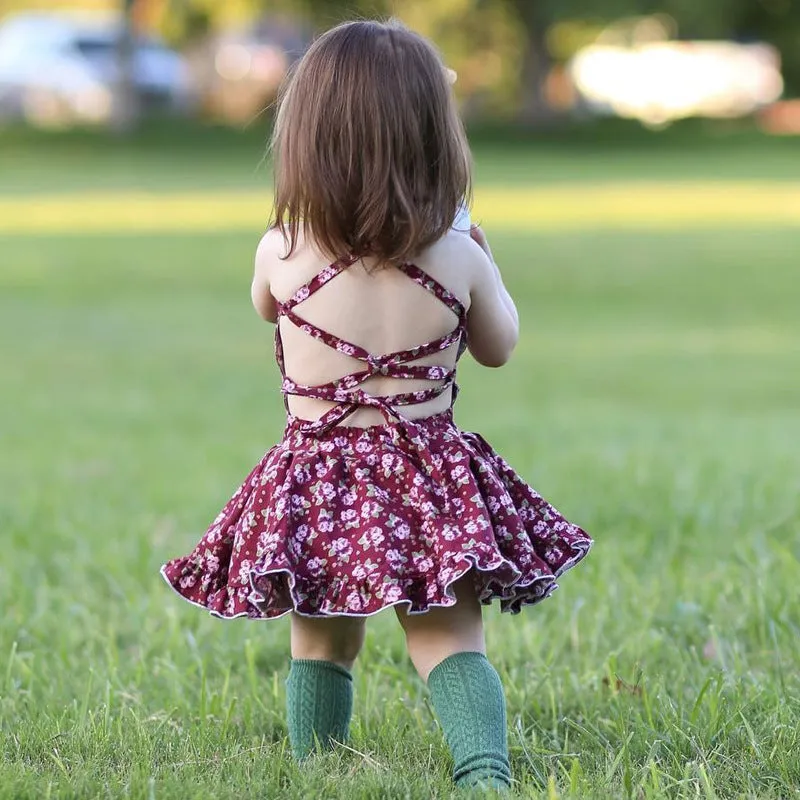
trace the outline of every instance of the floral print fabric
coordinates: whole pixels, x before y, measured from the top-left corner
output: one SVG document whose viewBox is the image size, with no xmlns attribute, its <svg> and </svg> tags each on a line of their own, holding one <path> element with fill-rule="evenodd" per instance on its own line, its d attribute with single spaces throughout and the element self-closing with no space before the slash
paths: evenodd
<svg viewBox="0 0 800 800">
<path fill-rule="evenodd" d="M 406 603 L 409 613 L 422 613 L 432 607 L 454 605 L 452 584 L 470 571 L 481 602 L 487 604 L 496 598 L 512 613 L 549 595 L 556 587 L 556 577 L 586 556 L 592 541 L 584 531 L 567 521 L 516 474 L 479 435 L 458 430 L 450 412 L 412 422 L 399 415 L 398 407 L 424 402 L 449 390 L 456 399 L 455 369 L 409 363 L 459 343 L 459 357 L 465 348 L 466 309 L 451 292 L 413 264 L 399 265 L 404 273 L 451 309 L 458 323 L 450 334 L 412 349 L 378 356 L 322 330 L 296 314 L 294 309 L 357 260 L 350 256 L 326 267 L 279 306 L 279 314 L 307 334 L 363 363 L 361 370 L 321 386 L 299 385 L 286 375 L 279 324 L 276 328 L 276 359 L 283 377 L 282 392 L 339 403 L 316 421 L 290 418 L 282 441 L 265 454 L 189 556 L 171 561 L 161 571 L 167 581 L 181 596 L 221 617 L 275 618 L 293 610 L 309 616 L 370 615 L 397 603 Z M 397 378 L 422 378 L 439 384 L 419 391 L 376 397 L 359 388 L 368 377 L 379 374 Z M 388 423 L 360 429 L 339 424 L 362 405 L 378 408 Z"/>
<path fill-rule="evenodd" d="M 364 428 L 335 426 L 323 431 L 306 431 L 301 420 L 291 419 L 281 442 L 268 451 L 225 507 L 191 554 L 168 563 L 161 573 L 181 596 L 221 617 L 275 618 L 293 610 L 309 616 L 370 615 L 395 604 L 406 603 L 409 613 L 421 613 L 434 606 L 453 606 L 452 584 L 470 571 L 481 602 L 487 604 L 498 598 L 504 611 L 517 613 L 523 605 L 539 602 L 556 588 L 556 577 L 580 561 L 590 549 L 591 537 L 564 518 L 517 475 L 478 434 L 458 430 L 449 412 L 415 422 L 400 421 Z"/>
</svg>

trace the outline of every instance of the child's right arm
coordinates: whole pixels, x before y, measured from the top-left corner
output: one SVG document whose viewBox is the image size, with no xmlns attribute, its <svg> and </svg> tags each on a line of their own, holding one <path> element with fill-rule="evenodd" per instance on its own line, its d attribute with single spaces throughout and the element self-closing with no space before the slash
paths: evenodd
<svg viewBox="0 0 800 800">
<path fill-rule="evenodd" d="M 505 287 L 499 270 L 494 260 L 484 233 L 480 227 L 473 226 L 470 233 L 472 239 L 481 248 L 472 248 L 475 255 L 472 272 L 471 303 L 467 318 L 467 334 L 470 353 L 480 364 L 490 367 L 500 367 L 508 361 L 517 343 L 519 336 L 519 320 L 516 306 Z"/>
<path fill-rule="evenodd" d="M 255 259 L 254 277 L 251 288 L 251 299 L 257 312 L 264 320 L 275 323 L 278 316 L 278 307 L 270 287 L 270 276 L 275 265 L 279 264 L 281 254 L 284 248 L 283 236 L 275 229 L 270 229 L 262 238 L 258 247 Z"/>
</svg>

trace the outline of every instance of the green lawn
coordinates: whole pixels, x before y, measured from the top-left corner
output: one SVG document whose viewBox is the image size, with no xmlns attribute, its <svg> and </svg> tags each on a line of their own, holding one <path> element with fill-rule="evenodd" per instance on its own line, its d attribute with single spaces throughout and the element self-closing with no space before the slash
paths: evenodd
<svg viewBox="0 0 800 800">
<path fill-rule="evenodd" d="M 522 311 L 524 334 L 515 361 L 507 369 L 488 373 L 465 359 L 458 413 L 462 426 L 480 430 L 556 507 L 596 536 L 596 548 L 547 603 L 514 618 L 487 611 L 490 654 L 507 687 L 513 766 L 520 797 L 800 798 L 800 267 L 800 229 L 501 234 L 491 241 Z M 269 330 L 249 307 L 250 264 L 258 230 L 250 234 L 0 238 L 0 799 L 57 798 L 449 798 L 449 763 L 422 687 L 404 654 L 402 637 L 391 613 L 374 618 L 358 670 L 352 748 L 298 769 L 287 756 L 283 682 L 289 659 L 287 621 L 220 623 L 173 597 L 157 574 L 161 561 L 188 550 L 283 425 Z M 259 150 L 250 139 L 241 152 L 98 146 L 96 161 L 85 141 L 12 145 L 0 164 L 0 192 L 10 194 L 89 187 L 249 187 Z M 579 149 L 545 143 L 529 150 L 478 149 L 478 174 L 483 182 L 672 177 L 800 180 L 794 149 L 759 143 L 721 153 L 708 146 Z"/>
</svg>

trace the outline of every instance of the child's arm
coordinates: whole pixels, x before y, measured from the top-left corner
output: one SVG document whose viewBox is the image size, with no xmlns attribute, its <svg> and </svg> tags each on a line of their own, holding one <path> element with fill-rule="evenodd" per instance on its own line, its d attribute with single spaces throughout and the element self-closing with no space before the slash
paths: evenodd
<svg viewBox="0 0 800 800">
<path fill-rule="evenodd" d="M 505 287 L 483 231 L 479 226 L 472 226 L 471 237 L 481 247 L 479 252 L 476 247 L 470 295 L 471 304 L 467 317 L 467 333 L 469 350 L 475 359 L 484 366 L 499 367 L 508 361 L 517 343 L 519 336 L 519 320 L 516 306 Z"/>
<path fill-rule="evenodd" d="M 277 322 L 278 314 L 277 302 L 271 292 L 270 285 L 270 276 L 276 264 L 280 263 L 280 257 L 284 249 L 284 243 L 282 235 L 276 229 L 271 229 L 262 238 L 256 251 L 254 276 L 251 288 L 251 296 L 254 307 L 261 318 L 272 323 Z"/>
</svg>

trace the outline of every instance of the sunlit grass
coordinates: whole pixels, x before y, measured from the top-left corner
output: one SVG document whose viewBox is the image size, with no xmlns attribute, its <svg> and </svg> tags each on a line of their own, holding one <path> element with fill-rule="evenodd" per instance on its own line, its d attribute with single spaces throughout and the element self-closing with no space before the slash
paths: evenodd
<svg viewBox="0 0 800 800">
<path fill-rule="evenodd" d="M 800 779 L 800 507 L 800 347 L 799 230 L 735 221 L 739 200 L 719 195 L 700 176 L 690 192 L 652 183 L 642 201 L 650 230 L 593 230 L 604 213 L 624 226 L 638 203 L 609 173 L 607 186 L 505 190 L 488 179 L 478 192 L 478 207 L 522 314 L 523 339 L 513 365 L 491 373 L 464 359 L 458 415 L 463 426 L 480 430 L 549 500 L 595 535 L 598 546 L 549 602 L 516 618 L 487 613 L 490 654 L 504 680 L 508 697 L 513 766 L 520 798 L 796 798 Z M 425 798 L 451 796 L 446 752 L 391 615 L 375 618 L 357 672 L 353 747 L 299 770 L 287 756 L 283 684 L 289 657 L 286 622 L 222 624 L 179 602 L 157 577 L 161 561 L 188 549 L 282 426 L 268 327 L 249 308 L 249 277 L 265 196 L 236 190 L 181 192 L 201 205 L 169 204 L 163 197 L 111 192 L 81 206 L 79 192 L 55 203 L 74 223 L 63 236 L 59 220 L 0 238 L 0 799 L 59 798 Z M 519 231 L 513 199 L 526 196 L 551 209 L 547 230 Z M 658 231 L 657 214 L 682 213 L 707 206 L 706 223 Z M 761 202 L 795 197 L 793 186 L 751 185 Z M 22 203 L 3 200 L 0 225 L 21 212 Z M 136 218 L 164 224 L 162 234 L 143 235 Z M 224 208 L 239 201 L 243 220 Z M 215 198 L 222 228 L 211 222 Z"/>
<path fill-rule="evenodd" d="M 686 181 L 549 185 L 536 188 L 485 185 L 477 190 L 473 218 L 498 230 L 584 230 L 588 228 L 671 229 L 714 227 L 767 227 L 800 225 L 800 183 L 754 182 Z M 219 190 L 183 192 L 144 192 L 130 191 L 90 192 L 0 198 L 0 234 L 145 232 L 242 231 L 263 228 L 270 215 L 270 200 L 266 192 Z"/>
</svg>

